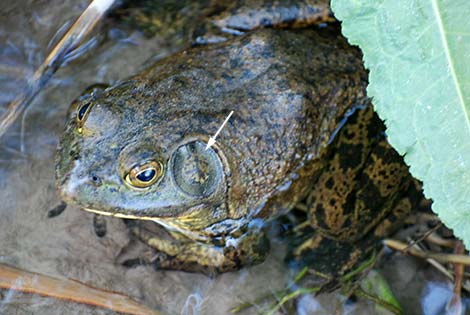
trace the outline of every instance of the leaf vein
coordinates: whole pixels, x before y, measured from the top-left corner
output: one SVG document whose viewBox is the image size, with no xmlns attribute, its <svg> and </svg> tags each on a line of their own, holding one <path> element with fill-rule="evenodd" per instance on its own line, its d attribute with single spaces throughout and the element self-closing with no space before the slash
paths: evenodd
<svg viewBox="0 0 470 315">
<path fill-rule="evenodd" d="M 446 31 L 443 24 L 442 18 L 440 14 L 439 7 L 437 0 L 432 0 L 433 11 L 437 21 L 441 36 L 442 44 L 443 44 L 446 56 L 454 83 L 461 107 L 463 111 L 466 123 L 467 131 L 470 134 L 470 119 L 468 113 L 466 109 L 465 102 L 463 96 L 462 90 L 461 88 L 455 72 L 455 68 L 451 54 L 449 49 L 449 45 L 447 41 L 446 35 Z"/>
</svg>

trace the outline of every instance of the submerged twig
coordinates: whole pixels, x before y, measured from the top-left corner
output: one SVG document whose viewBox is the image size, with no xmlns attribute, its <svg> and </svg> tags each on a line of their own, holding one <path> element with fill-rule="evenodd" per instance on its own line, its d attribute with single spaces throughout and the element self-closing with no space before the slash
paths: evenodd
<svg viewBox="0 0 470 315">
<path fill-rule="evenodd" d="M 455 277 L 453 294 L 446 307 L 446 315 L 459 315 L 463 314 L 463 309 L 462 305 L 461 296 L 462 283 L 464 271 L 464 265 L 460 264 L 454 264 Z M 455 252 L 458 254 L 465 254 L 465 249 L 461 241 L 457 241 L 455 247 Z"/>
<path fill-rule="evenodd" d="M 69 56 L 75 49 L 79 48 L 84 39 L 96 25 L 108 9 L 113 4 L 114 0 L 93 0 L 83 13 L 70 28 L 66 34 L 62 38 L 53 49 L 46 59 L 28 81 L 27 85 L 23 94 L 18 97 L 9 104 L 6 111 L 0 116 L 0 138 L 29 105 L 42 88 L 62 64 L 67 61 Z"/>
<path fill-rule="evenodd" d="M 405 250 L 405 251 L 412 247 L 416 244 L 421 242 L 426 239 L 433 233 L 439 229 L 442 225 L 442 224 L 440 221 L 437 225 L 430 229 L 420 237 L 418 239 L 414 240 L 408 244 L 408 246 Z"/>
<path fill-rule="evenodd" d="M 108 291 L 93 287 L 75 280 L 61 279 L 17 269 L 6 265 L 0 264 L 0 289 L 14 290 L 29 293 L 85 304 L 91 305 L 127 314 L 144 315 L 159 315 L 160 313 L 141 305 L 127 296 L 119 293 Z"/>
</svg>

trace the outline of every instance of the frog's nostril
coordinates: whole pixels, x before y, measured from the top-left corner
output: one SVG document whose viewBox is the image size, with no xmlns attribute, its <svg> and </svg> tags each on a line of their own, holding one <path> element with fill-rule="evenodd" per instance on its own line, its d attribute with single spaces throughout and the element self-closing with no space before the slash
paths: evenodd
<svg viewBox="0 0 470 315">
<path fill-rule="evenodd" d="M 96 186 L 100 186 L 101 185 L 101 181 L 100 177 L 99 177 L 95 174 L 91 174 L 90 179 L 91 179 L 91 183 Z"/>
<path fill-rule="evenodd" d="M 73 150 L 72 149 L 69 153 L 70 157 L 74 160 L 78 160 L 79 159 L 79 155 L 78 152 L 77 152 Z"/>
</svg>

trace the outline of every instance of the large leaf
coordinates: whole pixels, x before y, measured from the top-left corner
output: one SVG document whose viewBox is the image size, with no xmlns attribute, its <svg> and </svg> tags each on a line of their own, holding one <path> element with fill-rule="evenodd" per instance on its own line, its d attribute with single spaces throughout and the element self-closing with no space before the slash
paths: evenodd
<svg viewBox="0 0 470 315">
<path fill-rule="evenodd" d="M 332 8 L 337 18 L 343 21 L 343 33 L 352 44 L 357 44 L 363 50 L 365 65 L 370 70 L 368 93 L 373 99 L 373 103 L 381 118 L 385 120 L 390 143 L 405 157 L 413 175 L 423 181 L 425 194 L 434 200 L 433 209 L 447 226 L 470 248 L 470 0 L 332 0 Z"/>
</svg>

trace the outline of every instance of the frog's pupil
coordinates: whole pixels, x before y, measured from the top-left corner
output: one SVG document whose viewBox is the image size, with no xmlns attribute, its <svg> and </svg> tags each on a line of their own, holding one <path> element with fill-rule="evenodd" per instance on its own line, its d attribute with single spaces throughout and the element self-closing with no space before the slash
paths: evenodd
<svg viewBox="0 0 470 315">
<path fill-rule="evenodd" d="M 138 180 L 143 182 L 147 182 L 151 181 L 154 177 L 156 173 L 157 172 L 153 169 L 148 169 L 142 172 L 141 172 L 136 176 Z"/>
<path fill-rule="evenodd" d="M 90 106 L 89 102 L 88 104 L 83 105 L 80 109 L 78 113 L 78 119 L 81 121 L 84 117 L 89 106 Z"/>
</svg>

